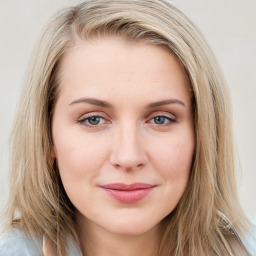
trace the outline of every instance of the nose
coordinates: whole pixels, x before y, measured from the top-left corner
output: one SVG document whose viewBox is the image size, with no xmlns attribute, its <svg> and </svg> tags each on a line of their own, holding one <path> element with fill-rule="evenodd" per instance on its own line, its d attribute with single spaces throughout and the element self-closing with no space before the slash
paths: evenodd
<svg viewBox="0 0 256 256">
<path fill-rule="evenodd" d="M 138 127 L 129 125 L 125 125 L 127 126 L 120 127 L 117 133 L 113 136 L 113 140 L 112 149 L 110 157 L 110 163 L 118 169 L 128 171 L 136 170 L 141 169 L 146 165 L 148 158 L 144 146 L 143 139 L 139 131 Z"/>
</svg>

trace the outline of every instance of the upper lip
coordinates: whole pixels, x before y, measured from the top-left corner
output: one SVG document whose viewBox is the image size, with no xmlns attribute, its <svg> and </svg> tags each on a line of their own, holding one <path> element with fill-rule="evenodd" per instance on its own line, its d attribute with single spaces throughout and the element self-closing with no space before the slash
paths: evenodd
<svg viewBox="0 0 256 256">
<path fill-rule="evenodd" d="M 117 190 L 124 191 L 129 191 L 141 189 L 146 189 L 151 188 L 157 186 L 155 185 L 144 183 L 135 183 L 131 184 L 117 183 L 110 183 L 112 184 L 101 185 L 100 187 L 107 189 Z"/>
</svg>

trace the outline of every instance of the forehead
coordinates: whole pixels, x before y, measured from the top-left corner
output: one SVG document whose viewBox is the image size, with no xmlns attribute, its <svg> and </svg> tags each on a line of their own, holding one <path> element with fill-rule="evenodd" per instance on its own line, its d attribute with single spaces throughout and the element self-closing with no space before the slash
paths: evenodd
<svg viewBox="0 0 256 256">
<path fill-rule="evenodd" d="M 157 92 L 160 97 L 164 97 L 167 91 L 177 90 L 181 94 L 189 94 L 189 83 L 186 73 L 177 59 L 166 47 L 158 46 L 145 42 L 132 42 L 116 37 L 107 37 L 88 40 L 80 40 L 65 54 L 60 64 L 59 70 L 60 84 L 60 90 L 69 94 L 74 94 L 74 98 L 78 94 L 94 94 L 100 92 L 109 95 L 115 92 L 126 94 L 131 93 L 135 95 L 147 92 L 153 94 Z"/>
</svg>

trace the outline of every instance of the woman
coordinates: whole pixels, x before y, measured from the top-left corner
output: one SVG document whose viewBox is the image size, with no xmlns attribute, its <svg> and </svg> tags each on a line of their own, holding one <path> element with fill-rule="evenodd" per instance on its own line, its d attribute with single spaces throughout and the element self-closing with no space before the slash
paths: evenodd
<svg viewBox="0 0 256 256">
<path fill-rule="evenodd" d="M 235 179 L 229 100 L 224 80 L 212 53 L 198 30 L 185 15 L 167 1 L 131 0 L 127 1 L 91 0 L 61 11 L 50 21 L 38 43 L 21 97 L 12 137 L 12 165 L 11 169 L 12 187 L 8 204 L 5 213 L 5 232 L 0 239 L 0 255 L 61 255 L 216 255 L 253 255 L 255 251 L 251 224 L 246 219 L 238 203 Z"/>
</svg>

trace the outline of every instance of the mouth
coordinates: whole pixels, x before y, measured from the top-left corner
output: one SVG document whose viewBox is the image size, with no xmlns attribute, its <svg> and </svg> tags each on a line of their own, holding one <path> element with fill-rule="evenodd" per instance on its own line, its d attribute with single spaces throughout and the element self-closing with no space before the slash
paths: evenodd
<svg viewBox="0 0 256 256">
<path fill-rule="evenodd" d="M 101 185 L 100 188 L 102 188 L 109 196 L 118 201 L 124 203 L 134 203 L 139 201 L 146 197 L 156 186 L 151 184 L 141 183 L 126 184 L 120 183 L 113 183 L 111 184 Z"/>
</svg>

